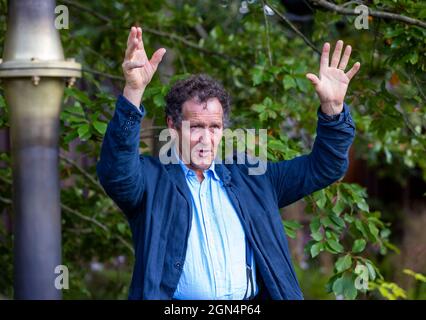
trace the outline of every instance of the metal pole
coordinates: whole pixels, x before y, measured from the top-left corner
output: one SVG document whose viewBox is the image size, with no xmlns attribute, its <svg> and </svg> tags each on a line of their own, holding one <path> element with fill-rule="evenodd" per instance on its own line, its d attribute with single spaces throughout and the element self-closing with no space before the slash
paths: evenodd
<svg viewBox="0 0 426 320">
<path fill-rule="evenodd" d="M 55 287 L 55 267 L 61 264 L 61 233 L 60 188 L 58 173 L 58 157 L 59 115 L 66 78 L 73 78 L 81 76 L 80 65 L 71 60 L 65 61 L 58 30 L 54 26 L 56 4 L 54 0 L 9 0 L 8 5 L 8 18 L 3 59 L 0 70 L 6 101 L 10 111 L 12 159 L 13 163 L 14 245 L 14 294 L 16 299 L 62 299 L 61 291 Z"/>
</svg>

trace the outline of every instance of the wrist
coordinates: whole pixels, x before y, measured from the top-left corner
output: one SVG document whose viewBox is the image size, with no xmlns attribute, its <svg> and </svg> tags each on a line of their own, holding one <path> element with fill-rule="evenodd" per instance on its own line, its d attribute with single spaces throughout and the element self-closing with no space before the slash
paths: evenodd
<svg viewBox="0 0 426 320">
<path fill-rule="evenodd" d="M 142 98 L 145 88 L 141 89 L 135 89 L 125 85 L 123 92 L 123 96 L 130 102 L 135 106 L 136 106 L 138 109 L 141 104 Z"/>
<path fill-rule="evenodd" d="M 325 114 L 329 116 L 332 116 L 340 114 L 343 110 L 343 102 L 341 103 L 335 103 L 329 102 L 331 103 L 321 103 L 321 111 Z"/>
</svg>

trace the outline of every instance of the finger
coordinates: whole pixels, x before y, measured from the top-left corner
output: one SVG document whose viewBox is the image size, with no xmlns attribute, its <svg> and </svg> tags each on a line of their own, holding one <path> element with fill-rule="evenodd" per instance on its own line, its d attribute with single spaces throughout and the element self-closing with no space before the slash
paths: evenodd
<svg viewBox="0 0 426 320">
<path fill-rule="evenodd" d="M 166 52 L 166 49 L 162 48 L 160 48 L 154 53 L 150 61 L 151 64 L 154 70 L 154 72 L 156 71 L 159 64 L 162 60 L 163 57 Z"/>
<path fill-rule="evenodd" d="M 344 71 L 347 66 L 351 53 L 352 48 L 351 47 L 350 45 L 347 45 L 345 49 L 344 53 L 339 65 L 339 69 L 343 70 Z"/>
<path fill-rule="evenodd" d="M 337 68 L 337 67 L 339 63 L 343 46 L 343 42 L 344 41 L 340 40 L 336 43 L 336 46 L 333 53 L 331 62 L 330 67 Z"/>
<path fill-rule="evenodd" d="M 309 74 L 306 74 L 306 76 L 311 82 L 314 86 L 317 86 L 318 85 L 320 81 L 318 77 L 315 75 L 311 73 L 307 73 Z"/>
<path fill-rule="evenodd" d="M 137 38 L 139 42 L 138 49 L 144 49 L 144 47 L 142 37 L 142 28 L 138 27 L 137 30 Z"/>
<path fill-rule="evenodd" d="M 133 38 L 133 40 L 131 40 L 126 50 L 125 55 L 125 60 L 131 60 L 136 49 L 137 49 L 139 41 L 138 42 L 137 38 Z"/>
<path fill-rule="evenodd" d="M 129 34 L 127 42 L 127 46 L 125 54 L 125 60 L 131 60 L 134 52 L 138 45 L 137 32 L 138 32 L 137 28 L 133 26 L 130 31 Z"/>
<path fill-rule="evenodd" d="M 136 68 L 140 68 L 144 66 L 145 64 L 145 63 L 138 61 L 125 61 L 123 64 L 123 68 L 125 71 L 129 71 Z"/>
<path fill-rule="evenodd" d="M 352 79 L 355 74 L 359 71 L 360 67 L 360 63 L 358 62 L 356 62 L 353 66 L 346 74 L 346 75 L 349 79 L 350 80 Z"/>
<path fill-rule="evenodd" d="M 128 36 L 127 42 L 127 46 L 129 46 L 130 43 L 133 38 L 135 38 L 137 31 L 136 27 L 134 27 L 132 26 Z"/>
<path fill-rule="evenodd" d="M 329 65 L 329 58 L 330 44 L 327 42 L 326 42 L 323 47 L 321 57 L 320 68 L 320 72 L 326 69 Z"/>
<path fill-rule="evenodd" d="M 143 31 L 142 28 L 138 27 L 137 30 L 137 34 L 138 44 L 137 49 L 141 50 L 143 58 L 144 61 L 148 61 L 148 58 L 145 49 L 144 50 L 143 35 L 142 36 Z"/>
</svg>

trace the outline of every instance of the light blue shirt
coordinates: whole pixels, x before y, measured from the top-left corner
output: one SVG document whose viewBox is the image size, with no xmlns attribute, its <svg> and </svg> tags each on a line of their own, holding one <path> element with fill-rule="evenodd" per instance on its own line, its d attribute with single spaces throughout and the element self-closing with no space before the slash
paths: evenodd
<svg viewBox="0 0 426 320">
<path fill-rule="evenodd" d="M 184 300 L 212 300 L 216 299 L 225 300 L 239 300 L 243 299 L 247 289 L 246 262 L 246 244 L 245 233 L 237 213 L 231 203 L 222 182 L 214 169 L 214 161 L 209 168 L 203 172 L 204 180 L 200 183 L 194 171 L 189 169 L 179 158 L 180 164 L 185 175 L 187 184 L 191 192 L 192 204 L 192 224 L 189 236 L 187 250 L 182 274 L 173 298 Z M 255 294 L 257 294 L 256 273 L 253 254 L 251 252 L 252 267 Z M 248 296 L 252 289 L 249 285 Z"/>
</svg>

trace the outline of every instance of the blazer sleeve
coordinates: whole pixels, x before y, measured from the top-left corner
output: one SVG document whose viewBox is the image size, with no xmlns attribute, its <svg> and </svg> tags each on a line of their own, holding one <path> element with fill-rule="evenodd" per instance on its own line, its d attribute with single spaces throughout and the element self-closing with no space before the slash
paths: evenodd
<svg viewBox="0 0 426 320">
<path fill-rule="evenodd" d="M 106 192 L 126 215 L 130 218 L 140 205 L 145 189 L 144 162 L 144 158 L 139 153 L 140 135 L 141 121 L 145 114 L 145 110 L 142 104 L 139 109 L 129 101 L 122 95 L 119 95 L 113 116 L 108 124 L 101 148 L 100 158 L 96 166 L 97 175 L 101 184 Z"/>
<path fill-rule="evenodd" d="M 293 159 L 276 162 L 268 162 L 268 167 L 266 172 L 276 193 L 279 207 L 283 207 L 292 203 L 310 194 L 331 184 L 339 179 L 345 174 L 349 163 L 348 152 L 355 135 L 355 125 L 350 113 L 349 106 L 344 103 L 343 111 L 338 115 L 330 117 L 323 113 L 319 107 L 318 111 L 317 134 L 311 153 L 297 157 Z"/>
</svg>

